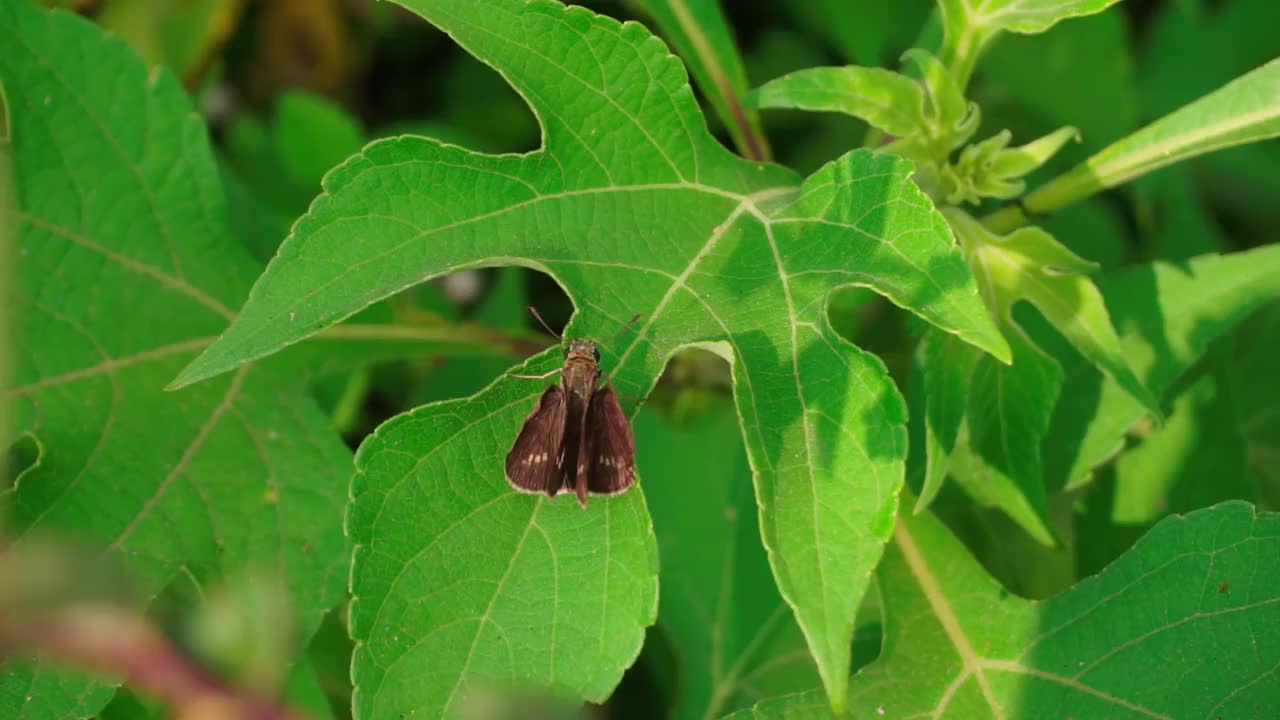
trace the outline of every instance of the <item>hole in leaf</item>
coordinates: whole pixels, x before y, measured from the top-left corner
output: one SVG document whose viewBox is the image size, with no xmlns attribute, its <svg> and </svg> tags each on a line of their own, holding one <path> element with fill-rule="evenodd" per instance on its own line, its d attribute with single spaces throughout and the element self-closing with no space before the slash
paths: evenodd
<svg viewBox="0 0 1280 720">
<path fill-rule="evenodd" d="M 574 309 L 561 287 L 550 277 L 522 267 L 501 267 L 453 273 L 409 289 L 388 300 L 390 311 L 382 321 L 393 320 L 401 325 L 454 328 L 464 341 L 371 367 L 361 377 L 350 373 L 327 379 L 314 390 L 348 442 L 354 447 L 383 421 L 399 413 L 432 402 L 466 397 L 481 391 L 514 366 L 558 342 L 539 327 L 527 307 L 534 306 L 553 329 L 561 330 Z"/>
<path fill-rule="evenodd" d="M 861 349 L 879 356 L 899 386 L 903 387 L 910 360 L 910 353 L 914 345 L 911 323 L 922 323 L 911 314 L 869 289 L 860 287 L 845 287 L 832 294 L 828 307 L 828 320 L 837 333 Z"/>
<path fill-rule="evenodd" d="M 493 153 L 527 152 L 537 149 L 542 140 L 537 122 L 527 103 L 497 71 L 474 58 L 423 19 L 405 12 L 403 17 L 374 48 L 375 52 L 364 79 L 369 100 L 364 104 L 370 115 L 366 119 L 376 136 L 383 137 L 401 133 L 420 134 L 480 152 Z M 420 68 L 433 68 L 431 73 L 421 73 Z"/>
<path fill-rule="evenodd" d="M 707 412 L 716 404 L 732 394 L 732 381 L 730 364 L 726 360 L 710 350 L 699 348 L 689 348 L 679 352 L 671 358 L 657 384 L 645 401 L 645 406 L 662 414 L 678 427 L 686 427 Z M 630 402 L 624 402 L 624 406 L 630 406 Z"/>
<path fill-rule="evenodd" d="M 14 487 L 19 479 L 28 472 L 35 469 L 40 465 L 43 454 L 43 446 L 35 435 L 25 431 L 14 440 L 0 457 L 0 491 Z"/>
</svg>

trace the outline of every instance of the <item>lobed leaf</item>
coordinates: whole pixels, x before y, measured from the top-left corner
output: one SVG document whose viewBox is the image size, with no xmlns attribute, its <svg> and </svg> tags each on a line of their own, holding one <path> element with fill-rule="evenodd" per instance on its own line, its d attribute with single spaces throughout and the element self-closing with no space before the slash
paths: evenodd
<svg viewBox="0 0 1280 720">
<path fill-rule="evenodd" d="M 958 211 L 949 211 L 947 215 L 977 267 L 982 269 L 982 286 L 989 303 L 1000 320 L 1013 325 L 1012 306 L 1017 301 L 1028 301 L 1082 354 L 1159 418 L 1161 409 L 1154 395 L 1143 386 L 1126 359 L 1101 294 L 1088 276 L 1097 266 L 1073 253 L 1042 229 L 1028 226 L 1002 238 L 988 231 L 970 216 Z"/>
<path fill-rule="evenodd" d="M 299 340 L 383 297 L 435 275 L 478 266 L 519 264 L 550 273 L 579 308 L 567 333 L 602 340 L 603 368 L 623 393 L 643 396 L 679 347 L 710 345 L 733 363 L 735 397 L 754 474 L 764 540 L 781 594 L 792 607 L 834 702 L 843 699 L 854 614 L 893 522 L 905 448 L 902 401 L 880 361 L 844 343 L 826 322 L 826 298 L 839 287 L 864 284 L 943 329 L 1004 358 L 1008 348 L 988 316 L 944 220 L 911 182 L 905 161 L 862 151 L 845 155 L 797 186 L 795 177 L 781 168 L 743 161 L 724 150 L 708 135 L 682 68 L 646 30 L 552 2 L 417 0 L 405 3 L 503 74 L 528 101 L 543 125 L 545 148 L 526 155 L 487 156 L 411 136 L 375 143 L 325 177 L 325 192 L 299 222 L 225 334 L 174 381 L 179 386 L 226 371 Z M 470 456 L 476 481 L 503 489 L 500 460 L 538 386 L 525 385 L 524 406 L 487 420 L 485 412 L 515 398 L 506 379 L 470 400 L 438 412 L 491 431 L 483 444 L 462 435 L 439 447 Z M 377 660 L 388 625 L 360 618 L 359 681 L 374 688 L 357 697 L 357 708 L 445 707 L 454 697 L 448 687 L 378 685 Z M 393 565 L 356 574 L 352 591 L 366 598 L 394 572 Z M 608 663 L 589 683 L 576 680 L 571 689 L 597 696 L 622 666 Z M 545 568 L 543 555 L 520 554 L 512 576 L 537 577 Z M 436 598 L 423 604 L 423 624 L 391 627 L 423 637 L 441 628 L 431 619 Z M 478 654 L 502 657 L 499 636 L 476 633 Z M 647 621 L 643 605 L 632 605 L 614 621 L 632 627 Z M 448 508 L 456 520 L 487 502 L 478 494 Z M 607 650 L 615 661 L 631 652 L 628 636 L 618 636 Z M 641 579 L 650 571 L 634 553 L 625 570 Z M 363 521 L 352 525 L 362 545 L 377 541 Z M 617 329 L 638 311 L 645 318 L 620 339 Z M 578 523 L 599 523 L 604 503 L 594 505 Z M 413 654 L 404 671 L 424 672 L 424 657 Z M 515 499 L 500 500 L 502 513 L 518 507 Z M 542 595 L 554 589 L 544 573 Z M 558 679 L 544 667 L 537 678 Z"/>
<path fill-rule="evenodd" d="M 657 610 L 656 544 L 641 492 L 593 500 L 585 514 L 577 505 L 514 492 L 492 467 L 543 388 L 539 383 L 507 377 L 472 399 L 429 405 L 384 423 L 359 449 L 346 529 L 355 543 L 351 577 L 350 633 L 357 644 L 352 665 L 353 709 L 363 717 L 456 716 L 484 695 L 527 684 L 602 703 L 637 653 Z M 560 354 L 553 350 L 539 355 L 526 366 L 525 373 L 556 366 Z"/>
<path fill-rule="evenodd" d="M 1280 657 L 1280 647 L 1266 640 L 1267 629 L 1280 620 L 1280 514 L 1258 514 L 1245 502 L 1231 502 L 1162 521 L 1109 567 L 1050 600 L 1031 602 L 1012 595 L 995 583 L 939 522 L 927 515 L 902 517 L 878 575 L 885 595 L 895 600 L 885 606 L 884 655 L 850 679 L 849 709 L 860 716 L 960 718 L 1057 717 L 1158 718 L 1189 717 L 1268 717 L 1280 712 L 1280 696 L 1271 680 Z M 736 720 L 829 717 L 820 694 L 812 692 L 766 701 L 733 716 Z M 1161 667 L 1162 673 L 1134 673 L 1134 667 Z"/>
</svg>

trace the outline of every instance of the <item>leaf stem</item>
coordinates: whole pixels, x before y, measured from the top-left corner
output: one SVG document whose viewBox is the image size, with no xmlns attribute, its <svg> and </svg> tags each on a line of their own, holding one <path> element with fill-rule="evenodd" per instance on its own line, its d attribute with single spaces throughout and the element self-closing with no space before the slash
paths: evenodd
<svg viewBox="0 0 1280 720">
<path fill-rule="evenodd" d="M 190 661 L 172 645 L 164 635 L 146 619 L 115 608 L 82 606 L 40 612 L 31 617 L 13 618 L 12 613 L 0 612 L 0 658 L 7 651 L 30 655 L 124 678 L 130 686 L 156 697 L 174 710 L 174 717 L 237 718 L 248 720 L 302 720 L 302 715 L 250 689 L 233 687 Z"/>
<path fill-rule="evenodd" d="M 1026 223 L 1029 215 L 1048 213 L 1085 198 L 1101 190 L 1112 188 L 1169 165 L 1203 154 L 1280 135 L 1280 103 L 1272 99 L 1280 85 L 1280 58 L 1264 65 L 1113 143 L 1064 174 L 1055 178 L 1024 197 L 1020 207 L 1006 207 L 983 218 L 983 223 L 992 231 L 1004 234 Z"/>
</svg>

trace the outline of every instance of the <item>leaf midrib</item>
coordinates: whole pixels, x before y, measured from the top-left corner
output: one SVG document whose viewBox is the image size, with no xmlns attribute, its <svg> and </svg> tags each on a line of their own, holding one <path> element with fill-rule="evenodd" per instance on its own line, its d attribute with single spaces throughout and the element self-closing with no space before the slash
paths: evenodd
<svg viewBox="0 0 1280 720">
<path fill-rule="evenodd" d="M 324 282 L 313 286 L 305 293 L 298 296 L 295 303 L 302 303 L 341 281 L 350 273 L 399 251 L 408 246 L 438 233 L 493 219 L 546 202 L 574 197 L 588 197 L 600 194 L 686 190 L 706 193 L 738 201 L 739 207 L 745 204 L 753 205 L 756 198 L 764 199 L 796 190 L 796 186 L 782 186 L 744 195 L 701 183 L 679 182 L 616 186 L 607 186 L 542 194 L 492 211 L 442 225 L 426 228 L 415 227 L 418 232 L 399 243 L 347 266 L 344 271 Z M 274 321 L 284 317 L 290 311 L 282 309 L 278 312 L 265 315 L 254 329 L 237 339 L 240 344 L 247 344 L 254 338 L 274 327 Z M 419 277 L 391 290 L 389 295 L 404 290 L 428 279 L 461 269 L 467 264 L 441 268 L 425 277 Z M 174 384 L 184 385 L 209 377 L 211 373 L 203 371 L 190 376 L 185 370 Z M 715 243 L 709 242 L 710 248 L 706 247 L 696 255 L 684 272 L 677 279 L 686 278 Z M 298 340 L 277 341 L 254 354 L 258 357 L 264 356 Z M 312 229 L 311 233 L 320 232 L 326 225 Z M 356 312 L 358 308 L 341 317 L 347 317 Z M 684 285 L 680 282 L 673 282 L 673 288 L 677 285 Z M 668 295 L 674 294 L 674 289 L 670 289 Z"/>
</svg>

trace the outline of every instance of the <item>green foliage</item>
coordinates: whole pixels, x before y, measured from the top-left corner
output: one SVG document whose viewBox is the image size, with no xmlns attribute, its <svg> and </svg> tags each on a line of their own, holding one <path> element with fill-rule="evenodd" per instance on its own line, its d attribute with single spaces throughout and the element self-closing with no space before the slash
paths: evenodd
<svg viewBox="0 0 1280 720">
<path fill-rule="evenodd" d="M 1273 139 L 1280 134 L 1280 59 L 1275 58 L 1273 3 L 1176 0 L 1133 9 L 1108 0 L 737 3 L 661 0 L 600 4 L 618 20 L 553 0 L 398 0 L 412 12 L 271 4 L 242 13 L 239 1 L 67 3 L 86 18 L 17 0 L 0 4 L 0 393 L 0 718 L 191 717 L 191 698 L 157 689 L 124 636 L 96 638 L 98 655 L 58 640 L 60 612 L 105 606 L 167 634 L 198 680 L 198 695 L 243 692 L 319 717 L 574 717 L 585 700 L 618 717 L 1269 717 L 1280 714 L 1276 686 L 1280 514 L 1280 374 L 1280 202 Z M 564 359 L 530 324 L 526 305 L 601 347 L 600 367 L 635 423 L 638 487 L 588 504 L 513 492 L 502 462 L 521 423 Z M 278 65 L 257 73 L 263 46 Z"/>
<path fill-rule="evenodd" d="M 1280 655 L 1274 643 L 1254 644 L 1254 629 L 1280 621 L 1275 572 L 1280 570 L 1280 514 L 1257 514 L 1245 503 L 1233 502 L 1162 521 L 1114 564 L 1063 594 L 1043 602 L 1024 601 L 993 582 L 939 522 L 927 516 L 899 518 L 894 542 L 877 572 L 884 592 L 894 602 L 885 606 L 885 654 L 851 679 L 848 706 L 856 717 L 932 715 L 941 718 L 1051 717 L 1066 710 L 1079 717 L 1267 717 L 1280 711 L 1280 699 L 1267 681 Z M 829 717 L 824 699 L 815 692 L 771 700 L 732 716 L 735 720 Z M 1137 674 L 1133 668 L 1157 666 L 1165 672 Z"/>
<path fill-rule="evenodd" d="M 256 269 L 229 232 L 217 176 L 200 123 L 179 86 L 164 72 L 149 83 L 146 70 L 119 40 L 106 39 L 88 23 L 72 16 L 39 12 L 22 2 L 0 7 L 0 71 L 9 103 L 12 168 L 18 181 L 16 210 L 4 220 L 18 227 L 18 261 L 11 296 L 19 346 L 13 384 L 4 395 L 15 409 L 16 430 L 33 433 L 48 450 L 39 464 L 21 473 L 6 506 L 9 531 L 21 537 L 59 531 L 92 543 L 125 568 L 141 596 L 151 598 L 181 575 L 201 585 L 228 573 L 259 566 L 279 575 L 287 587 L 297 642 L 306 638 L 341 595 L 346 542 L 340 529 L 348 453 L 327 429 L 324 418 L 297 387 L 297 365 L 247 366 L 226 379 L 168 397 L 163 384 L 235 314 L 228 308 L 245 292 Z M 39 694 L 47 717 L 68 711 L 95 712 L 110 695 L 80 683 L 13 667 L 0 681 L 4 696 L 33 684 L 62 690 Z M 85 52 L 101 62 L 77 64 Z"/>
<path fill-rule="evenodd" d="M 479 8 L 417 1 L 410 6 L 448 31 L 468 50 L 499 68 L 527 98 L 546 127 L 546 150 L 523 156 L 486 156 L 412 137 L 376 143 L 325 178 L 326 193 L 298 223 L 229 330 L 179 376 L 176 385 L 194 382 L 273 352 L 423 278 L 470 267 L 513 262 L 547 271 L 561 283 L 580 310 L 566 334 L 608 339 L 637 311 L 645 317 L 622 343 L 604 342 L 604 364 L 622 391 L 642 395 L 655 381 L 667 357 L 682 346 L 708 343 L 732 360 L 739 408 L 754 469 L 765 541 L 782 593 L 791 602 L 834 698 L 842 697 L 855 609 L 889 531 L 904 454 L 902 404 L 881 364 L 837 337 L 826 322 L 825 298 L 838 287 L 863 283 L 942 328 L 1001 356 L 1006 352 L 941 217 L 906 178 L 906 163 L 864 152 L 848 154 L 800 184 L 780 168 L 745 162 L 726 153 L 709 138 L 678 66 L 645 31 L 546 3 L 513 3 L 479 32 Z M 461 407 L 424 409 L 424 426 L 439 428 L 410 451 L 425 454 L 443 443 L 489 458 L 480 468 L 489 494 L 507 494 L 499 466 L 507 441 L 541 386 L 505 378 Z M 369 696 L 369 705 L 446 707 L 455 691 L 446 685 L 424 695 Z M 483 445 L 452 437 L 426 418 L 448 415 L 475 424 Z M 566 53 L 554 63 L 511 40 L 531 25 L 540 28 L 539 41 Z M 437 209 L 416 189 L 441 183 L 453 188 L 447 209 Z M 356 574 L 352 592 L 388 582 L 381 571 Z M 530 525 L 529 508 L 507 517 L 514 538 Z M 858 545 L 855 552 L 833 556 L 822 549 L 829 542 Z M 393 481 L 375 469 L 364 471 L 374 488 Z M 652 572 L 634 555 L 628 570 L 639 577 Z M 622 640 L 612 651 L 625 660 L 635 649 Z M 557 103 L 566 86 L 588 90 Z M 467 507 L 481 507 L 488 496 L 471 495 Z M 599 695 L 604 684 L 573 686 Z M 543 356 L 534 367 L 545 371 L 554 357 Z M 616 60 L 599 62 L 607 47 Z"/>
<path fill-rule="evenodd" d="M 639 458 L 649 472 L 646 493 L 657 529 L 661 560 L 659 622 L 684 669 L 672 714 L 676 718 L 716 717 L 750 705 L 760 698 L 807 690 L 819 682 L 800 630 L 774 584 L 760 539 L 746 455 L 730 404 L 719 398 L 692 427 L 673 427 L 649 412 L 641 412 L 635 423 Z M 687 481 L 697 479 L 697 491 L 692 493 Z"/>
</svg>

